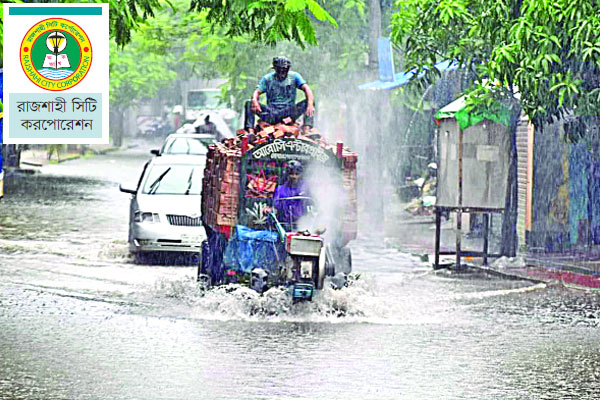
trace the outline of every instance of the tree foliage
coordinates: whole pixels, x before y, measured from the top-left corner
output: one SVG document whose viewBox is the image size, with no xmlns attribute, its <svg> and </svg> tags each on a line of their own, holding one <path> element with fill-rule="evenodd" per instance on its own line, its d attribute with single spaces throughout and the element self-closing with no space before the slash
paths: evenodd
<svg viewBox="0 0 600 400">
<path fill-rule="evenodd" d="M 594 0 L 397 0 L 398 10 L 392 21 L 393 42 L 405 50 L 405 60 L 409 67 L 415 67 L 429 76 L 437 72 L 433 66 L 436 61 L 455 59 L 474 76 L 477 84 L 466 102 L 471 108 L 488 107 L 500 101 L 511 107 L 511 147 L 508 185 L 502 231 L 502 255 L 514 256 L 517 244 L 516 233 L 517 200 L 516 131 L 518 116 L 521 109 L 537 127 L 560 118 L 569 111 L 577 115 L 597 115 L 600 107 L 600 4 Z"/>
<path fill-rule="evenodd" d="M 227 85 L 223 87 L 224 97 L 235 96 L 241 101 L 249 96 L 248 90 L 256 85 L 258 77 L 269 69 L 273 52 L 282 51 L 289 55 L 301 52 L 298 41 L 287 44 L 277 44 L 265 47 L 263 43 L 256 43 L 257 37 L 239 31 L 240 35 L 233 37 L 229 27 L 220 26 L 209 19 L 210 10 L 189 11 L 189 0 L 172 0 L 168 7 L 164 7 L 153 17 L 138 25 L 137 30 L 130 45 L 132 51 L 146 57 L 151 53 L 159 57 L 166 56 L 165 60 L 170 60 L 168 69 L 176 72 L 178 80 L 185 80 L 202 77 L 209 79 L 218 77 L 227 79 Z M 320 32 L 327 29 L 332 30 L 336 29 L 330 24 L 321 24 L 316 27 Z M 123 55 L 129 54 L 127 47 Z M 113 78 L 113 69 L 111 69 L 111 81 Z M 280 37 L 277 42 L 287 39 Z M 301 63 L 295 63 L 295 67 L 299 67 Z M 350 11 L 349 7 L 343 10 Z"/>
<path fill-rule="evenodd" d="M 301 72 L 314 89 L 326 82 L 329 90 L 334 90 L 347 82 L 340 78 L 347 75 L 349 71 L 364 70 L 364 54 L 368 51 L 365 39 L 367 35 L 367 14 L 364 0 L 335 0 L 328 2 L 328 10 L 340 23 L 336 26 L 330 23 L 318 23 L 314 25 L 316 38 L 319 42 L 319 46 L 300 46 L 298 42 L 279 38 L 274 46 L 266 46 L 252 35 L 240 32 L 240 36 L 231 37 L 230 27 L 217 25 L 208 18 L 210 11 L 188 12 L 189 0 L 171 0 L 170 7 L 166 7 L 137 28 L 139 33 L 144 36 L 147 50 L 160 54 L 169 54 L 175 57 L 177 61 L 171 68 L 177 72 L 177 79 L 186 80 L 193 78 L 222 78 L 227 81 L 222 88 L 224 99 L 233 96 L 236 100 L 236 108 L 240 109 L 243 101 L 249 98 L 261 75 L 269 71 L 273 55 L 285 54 L 293 60 L 293 69 Z"/>
<path fill-rule="evenodd" d="M 134 33 L 132 42 L 126 48 L 120 48 L 115 41 L 111 41 L 109 66 L 110 74 L 110 104 L 124 109 L 133 104 L 139 99 L 145 97 L 155 97 L 160 89 L 169 85 L 172 80 L 176 78 L 176 72 L 171 69 L 175 57 L 165 54 L 158 54 L 147 50 L 147 44 L 139 33 Z"/>
<path fill-rule="evenodd" d="M 600 68 L 600 2 L 589 0 L 400 0 L 395 3 L 398 9 L 392 20 L 393 42 L 404 49 L 407 65 L 418 68 L 429 67 L 428 74 L 436 72 L 430 68 L 437 60 L 456 59 L 466 68 L 474 72 L 479 83 L 489 79 L 494 85 L 480 85 L 471 98 L 472 103 L 490 103 L 491 98 L 512 98 L 535 124 L 539 124 L 550 121 L 571 110 L 580 114 L 597 113 L 600 108 L 600 85 L 598 79 Z"/>
<path fill-rule="evenodd" d="M 313 21 L 326 22 L 337 27 L 337 21 L 315 0 L 191 0 L 190 10 L 201 11 L 206 11 L 208 20 L 213 26 L 226 28 L 224 34 L 229 37 L 249 36 L 253 42 L 273 45 L 282 40 L 294 41 L 302 47 L 307 43 L 313 45 L 318 44 Z"/>
<path fill-rule="evenodd" d="M 110 96 L 111 122 L 114 126 L 111 130 L 111 135 L 115 144 L 120 145 L 124 129 L 124 113 L 127 108 L 137 103 L 140 99 L 156 97 L 161 89 L 167 88 L 176 77 L 176 73 L 172 68 L 175 57 L 169 54 L 160 54 L 148 50 L 152 47 L 139 32 L 134 32 L 129 45 L 123 48 L 118 45 L 115 40 L 111 40 L 110 47 L 110 59 L 109 64 L 110 78 L 109 82 Z"/>
<path fill-rule="evenodd" d="M 317 44 L 314 25 L 315 21 L 322 22 L 337 26 L 336 22 L 317 0 L 190 0 L 187 5 L 189 13 L 197 12 L 207 17 L 210 24 L 217 30 L 221 27 L 225 28 L 224 34 L 229 37 L 235 37 L 248 35 L 256 42 L 272 45 L 282 40 L 291 40 L 302 46 L 306 44 Z M 168 0 L 62 0 L 61 3 L 108 3 L 110 11 L 110 29 L 111 35 L 119 46 L 123 46 L 131 41 L 131 32 L 139 27 L 142 22 L 156 15 L 158 11 L 166 7 L 174 8 L 173 4 Z M 23 3 L 23 0 L 8 0 L 7 2 Z M 56 2 L 51 0 L 33 1 L 43 3 Z"/>
<path fill-rule="evenodd" d="M 208 66 L 213 69 L 217 69 L 227 81 L 225 90 L 240 102 L 249 97 L 260 77 L 270 69 L 272 57 L 280 54 L 288 56 L 293 62 L 292 69 L 301 72 L 315 90 L 319 85 L 326 86 L 331 91 L 343 85 L 349 72 L 364 69 L 364 54 L 368 51 L 365 39 L 367 32 L 367 18 L 364 0 L 334 0 L 327 3 L 329 11 L 340 24 L 315 24 L 315 39 L 319 41 L 319 46 L 301 47 L 297 41 L 278 40 L 276 44 L 266 47 L 252 34 L 245 34 L 232 39 L 228 36 L 232 33 L 228 27 L 216 29 L 210 24 L 204 26 L 204 30 L 197 30 L 190 35 L 186 49 L 185 61 L 197 66 Z M 206 69 L 198 72 L 207 73 Z"/>
</svg>

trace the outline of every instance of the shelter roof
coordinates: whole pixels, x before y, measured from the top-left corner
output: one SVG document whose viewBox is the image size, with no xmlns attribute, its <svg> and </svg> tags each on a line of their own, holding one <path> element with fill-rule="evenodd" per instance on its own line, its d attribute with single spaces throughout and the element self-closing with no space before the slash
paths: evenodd
<svg viewBox="0 0 600 400">
<path fill-rule="evenodd" d="M 394 74 L 394 79 L 390 81 L 377 80 L 360 85 L 358 89 L 365 90 L 388 90 L 397 88 L 410 82 L 415 77 L 416 71 L 414 69 L 409 71 Z M 447 71 L 451 71 L 457 69 L 460 65 L 455 61 L 448 60 L 435 64 L 435 68 L 440 72 Z M 422 72 L 416 75 L 416 79 L 422 78 L 426 73 Z"/>
<path fill-rule="evenodd" d="M 506 107 L 499 103 L 495 103 L 493 108 L 482 110 L 469 110 L 466 106 L 466 96 L 462 96 L 442 108 L 435 114 L 435 118 L 438 120 L 453 118 L 457 121 L 461 130 L 465 130 L 469 127 L 477 124 L 486 119 L 506 126 L 510 126 L 510 110 Z"/>
</svg>

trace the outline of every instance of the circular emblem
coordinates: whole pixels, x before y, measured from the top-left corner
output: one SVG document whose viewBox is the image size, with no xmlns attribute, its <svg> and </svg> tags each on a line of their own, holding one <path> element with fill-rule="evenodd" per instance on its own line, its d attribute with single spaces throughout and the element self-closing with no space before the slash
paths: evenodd
<svg viewBox="0 0 600 400">
<path fill-rule="evenodd" d="M 84 79 L 90 68 L 92 60 L 92 47 L 88 37 L 82 28 L 71 21 L 61 18 L 51 18 L 39 22 L 29 29 L 22 41 L 20 49 L 20 60 L 23 71 L 31 82 L 41 88 L 52 91 L 63 91 L 75 86 Z"/>
</svg>

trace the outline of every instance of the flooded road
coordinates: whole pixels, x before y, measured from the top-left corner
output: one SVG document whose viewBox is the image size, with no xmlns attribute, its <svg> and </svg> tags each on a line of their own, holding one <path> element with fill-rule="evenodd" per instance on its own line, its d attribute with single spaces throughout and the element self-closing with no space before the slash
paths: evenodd
<svg viewBox="0 0 600 400">
<path fill-rule="evenodd" d="M 6 186 L 7 195 L 0 208 L 0 399 L 512 399 L 595 399 L 600 397 L 600 296 L 595 292 L 586 292 L 474 274 L 459 275 L 433 271 L 429 265 L 365 236 L 352 243 L 354 270 L 362 276 L 342 291 L 324 290 L 312 303 L 292 305 L 284 294 L 274 289 L 262 296 L 243 288 L 219 288 L 204 293 L 195 286 L 195 267 L 135 265 L 127 250 L 128 195 L 118 191 L 119 183 L 135 183 L 149 154 L 147 142 L 128 150 L 53 165 Z"/>
</svg>

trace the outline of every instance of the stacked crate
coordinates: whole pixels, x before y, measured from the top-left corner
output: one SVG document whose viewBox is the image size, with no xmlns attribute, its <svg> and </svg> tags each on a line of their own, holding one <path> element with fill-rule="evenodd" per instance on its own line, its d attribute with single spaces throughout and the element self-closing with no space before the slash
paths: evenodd
<svg viewBox="0 0 600 400">
<path fill-rule="evenodd" d="M 241 154 L 241 150 L 236 143 L 216 143 L 209 146 L 207 156 L 202 187 L 202 198 L 201 202 L 202 218 L 204 223 L 214 229 L 225 227 L 232 227 L 236 225 L 238 212 Z M 343 240 L 344 244 L 356 238 L 358 222 L 357 213 L 357 154 L 340 148 L 342 161 L 342 176 L 346 202 L 343 217 L 342 226 Z M 329 150 L 334 150 L 324 142 L 319 143 Z"/>
<path fill-rule="evenodd" d="M 209 145 L 205 163 L 204 174 L 202 183 L 201 202 L 201 211 L 203 223 L 208 225 L 212 225 L 209 210 L 211 210 L 212 202 L 213 198 L 212 193 L 212 177 L 214 168 L 216 145 Z"/>
<path fill-rule="evenodd" d="M 241 152 L 238 150 L 231 150 L 219 143 L 209 146 L 204 174 L 202 193 L 202 213 L 204 222 L 212 227 L 219 226 L 235 226 L 237 219 L 237 210 L 239 190 L 239 175 Z"/>
<path fill-rule="evenodd" d="M 343 151 L 342 156 L 342 182 L 345 193 L 346 204 L 342 224 L 343 239 L 345 243 L 356 238 L 357 234 L 358 221 L 357 210 L 357 173 L 356 169 L 357 161 L 357 153 L 345 151 Z"/>
</svg>

